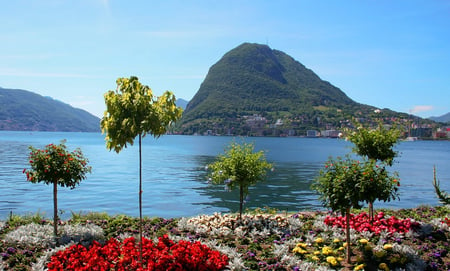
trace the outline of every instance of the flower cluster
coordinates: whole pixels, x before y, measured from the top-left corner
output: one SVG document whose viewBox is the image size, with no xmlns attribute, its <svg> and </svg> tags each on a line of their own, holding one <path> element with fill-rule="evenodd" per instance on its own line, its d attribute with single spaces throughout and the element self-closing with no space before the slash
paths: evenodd
<svg viewBox="0 0 450 271">
<path fill-rule="evenodd" d="M 408 267 L 407 270 L 425 270 L 425 264 L 418 256 L 414 249 L 407 245 L 403 245 L 396 243 L 390 243 L 381 241 L 376 245 L 370 241 L 366 239 L 360 239 L 358 242 L 359 250 L 363 252 L 363 259 L 360 259 L 360 261 L 365 262 L 369 262 L 373 265 L 378 267 L 379 270 L 392 270 L 404 267 Z"/>
<path fill-rule="evenodd" d="M 167 235 L 159 238 L 158 243 L 154 244 L 153 241 L 143 238 L 142 243 L 143 249 L 142 262 L 139 261 L 139 247 L 134 237 L 127 238 L 122 243 L 112 238 L 103 245 L 95 241 L 92 246 L 87 248 L 79 244 L 70 247 L 63 251 L 59 251 L 51 258 L 51 262 L 47 266 L 49 271 L 56 270 L 223 270 L 228 263 L 228 257 L 198 242 L 190 242 L 182 240 L 176 243 L 169 239 Z"/>
<path fill-rule="evenodd" d="M 384 213 L 380 212 L 375 216 L 374 221 L 370 221 L 368 214 L 364 212 L 357 215 L 350 214 L 350 227 L 360 232 L 368 231 L 379 235 L 383 231 L 387 231 L 391 233 L 397 232 L 400 233 L 405 233 L 410 231 L 410 230 L 419 226 L 419 223 L 412 221 L 409 219 L 398 219 L 394 216 L 386 217 Z M 325 224 L 332 226 L 336 226 L 341 228 L 345 228 L 345 217 L 341 216 L 334 217 L 330 216 L 326 216 L 324 220 Z"/>
<path fill-rule="evenodd" d="M 317 263 L 324 263 L 328 264 L 331 268 L 335 269 L 340 267 L 343 260 L 344 262 L 344 251 L 346 243 L 337 238 L 333 239 L 331 242 L 327 242 L 323 237 L 317 237 L 312 243 L 302 242 L 298 243 L 292 250 L 294 254 L 299 256 L 302 259 Z"/>
<path fill-rule="evenodd" d="M 442 223 L 447 224 L 450 228 L 450 219 L 446 217 L 446 219 L 445 217 L 442 221 Z"/>
<path fill-rule="evenodd" d="M 4 240 L 9 243 L 23 246 L 28 245 L 33 245 L 50 246 L 54 244 L 55 238 L 52 234 L 52 226 L 47 224 L 45 225 L 40 225 L 32 223 L 25 225 L 19 227 L 13 231 L 9 232 L 4 236 Z M 101 241 L 104 237 L 103 229 L 94 224 L 89 224 L 85 225 L 63 225 L 60 229 L 60 235 L 57 241 L 60 245 L 72 242 L 81 242 L 89 245 L 93 240 Z"/>
<path fill-rule="evenodd" d="M 290 224 L 291 220 L 297 220 L 295 218 L 279 214 L 271 215 L 273 214 L 244 214 L 240 220 L 238 216 L 231 214 L 223 214 L 215 213 L 212 215 L 202 215 L 190 218 L 181 218 L 178 224 L 178 228 L 183 231 L 187 231 L 201 235 L 209 236 L 222 237 L 237 235 L 243 237 L 245 233 L 251 233 L 249 232 L 257 233 L 263 237 L 288 228 Z"/>
</svg>

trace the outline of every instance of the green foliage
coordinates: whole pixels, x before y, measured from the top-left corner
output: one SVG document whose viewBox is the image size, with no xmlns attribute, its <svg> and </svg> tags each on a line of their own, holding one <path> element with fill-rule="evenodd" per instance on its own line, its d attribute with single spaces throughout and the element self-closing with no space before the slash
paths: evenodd
<svg viewBox="0 0 450 271">
<path fill-rule="evenodd" d="M 322 169 L 312 185 L 312 188 L 320 194 L 319 198 L 325 206 L 329 207 L 334 211 L 339 211 L 344 215 L 348 209 L 354 208 L 358 209 L 362 208 L 360 203 L 364 200 L 360 191 L 362 185 L 361 181 L 364 177 L 365 164 L 352 159 L 348 156 L 345 158 L 339 157 L 335 159 L 331 158 L 325 163 L 325 169 Z"/>
<path fill-rule="evenodd" d="M 397 154 L 393 149 L 394 145 L 399 141 L 400 131 L 394 128 L 388 129 L 386 128 L 380 123 L 377 129 L 371 129 L 362 127 L 358 127 L 357 131 L 352 132 L 348 137 L 351 142 L 355 144 L 353 151 L 359 155 L 366 157 L 373 160 L 377 160 L 387 164 L 387 165 L 392 166 L 393 160 Z"/>
<path fill-rule="evenodd" d="M 22 225 L 31 224 L 29 223 L 41 224 L 45 219 L 44 215 L 38 212 L 34 214 L 20 215 L 15 214 L 11 213 L 8 217 L 7 222 L 10 229 L 14 229 Z"/>
<path fill-rule="evenodd" d="M 208 166 L 210 172 L 209 176 L 211 181 L 216 184 L 224 184 L 231 190 L 237 187 L 240 189 L 240 213 L 242 216 L 242 207 L 244 198 L 248 195 L 248 187 L 264 179 L 268 170 L 272 168 L 272 165 L 266 161 L 263 151 L 255 152 L 253 144 L 246 143 L 240 144 L 233 142 L 230 145 L 223 155 L 219 155 L 216 161 Z"/>
<path fill-rule="evenodd" d="M 395 200 L 399 196 L 398 192 L 398 188 L 400 184 L 397 173 L 390 174 L 384 166 L 380 166 L 373 160 L 369 160 L 362 163 L 362 176 L 360 176 L 360 183 L 358 187 L 361 194 L 361 199 L 368 203 L 372 203 L 376 200 L 385 201 Z"/>
<path fill-rule="evenodd" d="M 47 145 L 44 149 L 37 149 L 31 146 L 29 147 L 31 151 L 29 157 L 30 169 L 25 169 L 24 172 L 27 176 L 27 180 L 33 183 L 43 182 L 46 184 L 52 184 L 56 183 L 60 186 L 65 187 L 75 188 L 80 182 L 86 178 L 86 174 L 91 172 L 91 167 L 87 165 L 88 160 L 84 157 L 82 151 L 76 148 L 73 152 L 69 152 L 66 147 L 64 139 L 59 145 L 51 144 Z"/>
<path fill-rule="evenodd" d="M 394 145 L 399 141 L 400 131 L 396 128 L 387 129 L 380 121 L 376 129 L 366 128 L 361 126 L 355 131 L 349 134 L 348 139 L 355 144 L 353 151 L 357 154 L 369 159 L 370 168 L 367 168 L 366 175 L 361 181 L 361 193 L 363 193 L 364 200 L 369 203 L 369 215 L 373 221 L 374 214 L 373 209 L 373 201 L 378 200 L 389 201 L 398 197 L 397 189 L 400 184 L 398 181 L 398 173 L 394 172 L 391 176 L 384 167 L 387 165 L 392 166 L 394 158 L 397 154 L 393 149 Z M 381 166 L 376 165 L 377 161 L 383 162 Z"/>
<path fill-rule="evenodd" d="M 102 132 L 106 134 L 105 138 L 107 147 L 110 150 L 114 149 L 116 152 L 120 152 L 128 143 L 133 145 L 135 138 L 139 135 L 145 136 L 148 132 L 155 137 L 159 137 L 167 132 L 170 125 L 181 117 L 182 109 L 175 104 L 175 96 L 170 91 L 166 91 L 163 95 L 157 98 L 153 96 L 152 90 L 147 86 L 140 83 L 137 77 L 132 76 L 129 78 L 118 78 L 116 82 L 118 88 L 114 91 L 111 90 L 104 94 L 106 110 L 101 121 Z"/>
<path fill-rule="evenodd" d="M 433 185 L 435 189 L 436 194 L 442 204 L 446 204 L 449 205 L 450 203 L 450 196 L 447 192 L 443 191 L 441 191 L 440 186 L 439 180 L 437 180 L 436 173 L 436 169 L 434 166 L 433 171 Z"/>
</svg>

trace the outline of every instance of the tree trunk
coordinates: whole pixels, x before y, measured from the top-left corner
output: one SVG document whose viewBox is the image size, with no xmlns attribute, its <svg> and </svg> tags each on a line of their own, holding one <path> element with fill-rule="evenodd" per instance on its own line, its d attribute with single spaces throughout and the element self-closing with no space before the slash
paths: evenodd
<svg viewBox="0 0 450 271">
<path fill-rule="evenodd" d="M 371 224 L 373 224 L 374 218 L 373 202 L 369 202 L 368 204 L 369 212 L 369 218 L 371 222 Z"/>
<path fill-rule="evenodd" d="M 243 202 L 244 197 L 243 194 L 244 196 L 243 186 L 244 185 L 240 184 L 240 207 L 239 212 L 240 214 L 239 219 L 242 220 L 242 216 Z"/>
<path fill-rule="evenodd" d="M 346 213 L 346 233 L 347 251 L 347 263 L 351 264 L 351 248 L 350 231 L 350 208 L 347 208 Z"/>
<path fill-rule="evenodd" d="M 55 243 L 57 240 L 58 232 L 57 228 L 58 224 L 58 212 L 57 195 L 57 181 L 54 181 L 53 184 L 53 196 L 54 214 L 54 233 Z"/>
<path fill-rule="evenodd" d="M 142 195 L 143 191 L 142 190 L 142 154 L 141 145 L 142 137 L 140 133 L 139 136 L 139 219 L 140 217 L 139 226 L 139 258 L 141 265 L 143 264 L 142 259 L 142 253 L 143 255 L 142 248 L 142 226 L 143 222 L 142 209 Z"/>
</svg>

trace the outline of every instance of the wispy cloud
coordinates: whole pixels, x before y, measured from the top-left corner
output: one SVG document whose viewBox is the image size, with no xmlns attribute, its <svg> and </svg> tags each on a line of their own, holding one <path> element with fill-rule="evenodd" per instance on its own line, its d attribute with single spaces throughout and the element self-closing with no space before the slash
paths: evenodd
<svg viewBox="0 0 450 271">
<path fill-rule="evenodd" d="M 412 114 L 415 114 L 423 112 L 425 112 L 429 111 L 434 110 L 434 107 L 430 105 L 419 105 L 415 106 L 408 111 Z"/>
</svg>

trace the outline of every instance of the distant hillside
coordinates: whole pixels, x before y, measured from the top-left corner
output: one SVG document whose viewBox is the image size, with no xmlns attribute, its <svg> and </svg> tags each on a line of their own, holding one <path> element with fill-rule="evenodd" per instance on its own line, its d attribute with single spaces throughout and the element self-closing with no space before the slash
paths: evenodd
<svg viewBox="0 0 450 271">
<path fill-rule="evenodd" d="M 75 108 L 65 103 L 24 90 L 0 88 L 0 130 L 31 131 L 65 131 L 88 132 L 96 132 L 100 131 L 99 125 L 100 119 L 89 113 L 83 110 Z"/>
<path fill-rule="evenodd" d="M 441 116 L 437 117 L 431 117 L 428 119 L 434 120 L 432 121 L 447 123 L 445 122 L 450 122 L 450 113 L 448 113 Z"/>
<path fill-rule="evenodd" d="M 176 101 L 176 105 L 180 107 L 184 110 L 186 107 L 189 101 L 183 100 L 185 99 L 178 98 Z"/>
<path fill-rule="evenodd" d="M 216 134 L 255 135 L 305 135 L 307 130 L 312 129 L 328 130 L 341 127 L 342 122 L 355 117 L 364 119 L 376 114 L 375 118 L 401 116 L 407 119 L 408 114 L 401 114 L 385 109 L 380 111 L 375 107 L 358 103 L 352 100 L 342 91 L 328 82 L 323 80 L 312 71 L 288 55 L 265 45 L 245 43 L 228 52 L 216 63 L 212 66 L 198 91 L 188 104 L 181 120 L 178 124 L 178 128 L 181 133 L 188 134 L 210 132 Z"/>
</svg>

